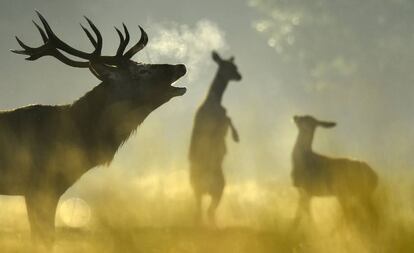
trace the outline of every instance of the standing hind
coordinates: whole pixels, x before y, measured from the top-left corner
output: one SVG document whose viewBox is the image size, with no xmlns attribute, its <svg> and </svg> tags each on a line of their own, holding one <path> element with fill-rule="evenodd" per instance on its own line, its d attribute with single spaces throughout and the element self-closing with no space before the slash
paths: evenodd
<svg viewBox="0 0 414 253">
<path fill-rule="evenodd" d="M 225 137 L 230 127 L 234 141 L 239 142 L 238 134 L 230 119 L 227 115 L 226 110 L 221 103 L 224 92 L 230 80 L 240 81 L 241 77 L 234 62 L 233 57 L 228 60 L 223 60 L 215 51 L 212 54 L 213 59 L 219 66 L 218 70 L 205 100 L 198 110 L 195 117 L 191 141 L 189 158 L 190 162 L 190 180 L 196 198 L 197 218 L 197 224 L 201 221 L 202 214 L 201 205 L 203 195 L 211 195 L 211 202 L 208 211 L 208 216 L 210 223 L 215 224 L 215 211 L 220 202 L 225 185 L 225 181 L 222 168 L 222 164 L 226 151 Z"/>
<path fill-rule="evenodd" d="M 294 186 L 299 190 L 300 198 L 296 218 L 297 223 L 304 214 L 310 215 L 310 201 L 312 197 L 327 196 L 336 196 L 343 209 L 346 216 L 349 215 L 352 207 L 356 204 L 364 210 L 369 215 L 376 219 L 376 214 L 371 200 L 372 194 L 377 185 L 377 176 L 370 166 L 364 162 L 356 161 L 343 158 L 331 158 L 313 152 L 312 147 L 312 143 L 316 127 L 320 126 L 326 128 L 334 127 L 337 123 L 320 121 L 311 116 L 295 116 L 294 121 L 299 131 L 292 155 L 293 168 L 292 175 Z"/>
</svg>

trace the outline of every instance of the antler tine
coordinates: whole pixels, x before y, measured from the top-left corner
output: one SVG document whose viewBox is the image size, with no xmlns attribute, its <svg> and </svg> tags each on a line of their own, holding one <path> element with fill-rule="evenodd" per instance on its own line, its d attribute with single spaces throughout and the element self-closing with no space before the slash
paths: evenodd
<svg viewBox="0 0 414 253">
<path fill-rule="evenodd" d="M 11 52 L 18 54 L 27 55 L 26 51 L 27 49 L 22 50 L 10 49 Z M 24 42 L 21 42 L 19 38 L 17 36 L 15 37 L 17 41 L 22 48 L 27 47 L 27 46 L 22 43 Z"/>
<path fill-rule="evenodd" d="M 44 30 L 33 20 L 32 21 L 33 23 L 36 27 L 41 35 L 42 39 L 44 43 L 47 43 L 48 39 L 48 38 Z"/>
<path fill-rule="evenodd" d="M 148 41 L 148 37 L 146 33 L 140 25 L 139 28 L 141 32 L 141 37 L 139 41 L 124 54 L 124 57 L 128 59 L 132 58 L 134 55 L 145 47 Z"/>
<path fill-rule="evenodd" d="M 84 16 L 84 17 L 87 21 L 89 25 L 94 32 L 97 38 L 97 47 L 96 45 L 95 50 L 96 54 L 100 55 L 102 50 L 103 43 L 103 39 L 101 34 L 97 28 L 94 24 L 88 17 Z"/>
<path fill-rule="evenodd" d="M 16 36 L 16 40 L 23 50 L 10 50 L 13 52 L 19 54 L 27 55 L 26 60 L 33 61 L 38 59 L 44 56 L 52 56 L 56 58 L 66 64 L 75 67 L 80 67 L 84 68 L 89 66 L 89 62 L 83 62 L 75 61 L 67 57 L 60 52 L 57 45 L 55 45 L 57 37 L 53 33 L 50 27 L 46 21 L 40 13 L 36 11 L 38 14 L 43 25 L 45 30 L 43 30 L 34 20 L 33 22 L 40 34 L 44 43 L 42 46 L 36 47 L 30 47 L 25 44 Z"/>
<path fill-rule="evenodd" d="M 24 50 L 10 50 L 13 52 L 19 54 L 27 55 L 30 57 L 25 58 L 26 60 L 33 61 L 45 56 L 50 55 L 48 56 L 53 56 L 62 62 L 70 66 L 74 67 L 85 68 L 89 67 L 89 63 L 87 62 L 81 62 L 75 61 L 70 59 L 54 48 L 51 48 L 47 43 L 39 47 L 35 48 L 30 47 L 26 45 L 16 36 L 16 39 L 19 44 Z"/>
<path fill-rule="evenodd" d="M 116 56 L 122 56 L 124 49 L 125 49 L 124 44 L 125 40 L 122 34 L 118 28 L 116 27 L 114 27 L 119 37 L 120 41 L 119 47 L 118 47 L 117 51 Z"/>
<path fill-rule="evenodd" d="M 10 51 L 17 54 L 28 55 L 29 57 L 25 59 L 29 59 L 30 57 L 38 52 L 37 50 L 45 50 L 45 45 L 42 46 L 38 48 L 34 48 L 30 47 L 25 44 L 16 36 L 15 37 L 15 38 L 19 45 L 21 46 L 22 50 L 18 50 L 12 49 Z"/>
<path fill-rule="evenodd" d="M 125 36 L 125 38 L 122 34 L 119 29 L 115 27 L 116 30 L 119 36 L 120 40 L 120 44 L 117 51 L 117 56 L 122 56 L 130 40 L 130 36 L 127 28 L 125 24 L 123 22 L 122 25 L 124 30 Z"/>
<path fill-rule="evenodd" d="M 95 49 L 92 53 L 89 53 L 78 50 L 70 46 L 57 37 L 46 20 L 40 12 L 36 11 L 37 14 L 43 26 L 42 27 L 34 21 L 33 22 L 40 34 L 44 43 L 42 46 L 32 48 L 23 43 L 17 36 L 16 38 L 17 42 L 23 48 L 19 50 L 10 50 L 15 53 L 26 55 L 28 56 L 27 60 L 35 60 L 44 56 L 52 56 L 66 64 L 75 67 L 88 67 L 88 62 L 92 61 L 110 65 L 118 66 L 122 65 L 130 59 L 135 54 L 143 48 L 144 48 L 148 41 L 147 33 L 139 26 L 141 33 L 141 37 L 139 41 L 124 54 L 123 54 L 130 40 L 130 36 L 126 26 L 123 22 L 122 24 L 125 35 L 117 28 L 115 28 L 121 41 L 115 56 L 102 56 L 101 54 L 103 42 L 102 35 L 92 21 L 84 15 L 90 27 L 90 29 L 81 24 L 81 27 L 86 34 L 88 38 L 93 45 Z M 87 60 L 87 62 L 77 61 L 71 59 L 65 54 Z M 92 29 L 93 33 L 89 30 Z"/>
<path fill-rule="evenodd" d="M 30 47 L 25 44 L 16 36 L 17 37 L 15 37 L 18 43 L 23 49 L 24 50 L 10 50 L 14 53 L 18 54 L 27 55 L 28 57 L 24 59 L 29 60 L 35 60 L 43 56 L 50 55 L 51 55 L 51 51 L 48 47 L 47 44 L 45 44 L 41 46 L 36 48 Z"/>
<path fill-rule="evenodd" d="M 16 35 L 15 37 L 18 43 L 24 50 L 12 50 L 10 51 L 20 54 L 26 54 L 24 53 L 25 51 L 26 50 L 30 50 L 31 48 L 23 43 Z"/>
<path fill-rule="evenodd" d="M 80 25 L 81 27 L 86 34 L 88 38 L 91 42 L 95 48 L 95 50 L 97 46 L 97 42 L 90 32 L 81 24 Z"/>
<path fill-rule="evenodd" d="M 48 38 L 48 43 L 53 44 L 53 45 L 61 50 L 65 51 L 65 52 L 78 57 L 89 60 L 91 58 L 91 54 L 83 52 L 74 48 L 73 48 L 61 40 L 55 35 L 50 26 L 46 20 L 42 15 L 40 12 L 36 11 L 37 14 L 44 27 L 44 28 L 49 39 Z"/>
<path fill-rule="evenodd" d="M 130 36 L 127 28 L 125 24 L 123 22 L 122 24 L 124 29 L 125 35 L 125 46 L 127 46 L 127 44 L 128 44 L 130 40 Z"/>
<path fill-rule="evenodd" d="M 39 11 L 35 10 L 35 11 L 37 14 L 44 27 L 47 34 L 49 38 L 56 37 L 53 32 L 46 20 Z"/>
</svg>

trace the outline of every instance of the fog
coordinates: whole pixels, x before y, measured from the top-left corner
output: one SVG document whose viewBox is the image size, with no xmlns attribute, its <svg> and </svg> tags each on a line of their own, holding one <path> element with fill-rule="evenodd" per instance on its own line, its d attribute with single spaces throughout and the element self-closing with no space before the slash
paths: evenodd
<svg viewBox="0 0 414 253">
<path fill-rule="evenodd" d="M 86 24 L 83 15 L 91 18 L 104 35 L 104 54 L 114 54 L 119 42 L 114 27 L 126 22 L 134 42 L 140 37 L 138 24 L 145 29 L 149 37 L 149 45 L 134 58 L 137 62 L 186 64 L 189 73 L 176 84 L 189 89 L 184 96 L 173 99 L 152 113 L 125 144 L 118 151 L 110 166 L 94 168 L 82 177 L 61 199 L 56 219 L 56 226 L 98 231 L 103 227 L 139 228 L 144 227 L 191 227 L 194 206 L 189 177 L 188 150 L 195 111 L 205 97 L 217 68 L 211 57 L 211 51 L 216 50 L 226 57 L 233 56 L 243 78 L 242 82 L 231 82 L 225 94 L 223 103 L 240 133 L 240 143 L 235 143 L 228 137 L 228 152 L 223 166 L 227 184 L 217 216 L 218 227 L 224 229 L 239 227 L 275 231 L 275 245 L 279 242 L 284 247 L 265 244 L 264 249 L 297 252 L 390 252 L 394 248 L 406 253 L 414 247 L 408 238 L 413 234 L 414 163 L 411 152 L 414 147 L 413 121 L 414 67 L 414 2 L 403 0 L 330 1 L 280 0 L 143 1 L 87 0 L 62 1 L 38 0 L 5 0 L 0 3 L 0 75 L 0 109 L 7 110 L 31 104 L 69 104 L 100 83 L 88 70 L 71 68 L 47 56 L 31 63 L 10 52 L 10 48 L 18 48 L 15 35 L 32 46 L 40 45 L 41 39 L 31 21 L 36 18 L 35 9 L 44 14 L 55 32 L 72 46 L 84 50 L 92 50 L 78 23 Z M 382 216 L 383 228 L 378 240 L 373 242 L 351 229 L 341 227 L 341 212 L 335 198 L 317 198 L 313 203 L 315 224 L 304 227 L 304 240 L 294 241 L 303 235 L 289 234 L 287 228 L 294 217 L 298 196 L 290 178 L 291 164 L 290 158 L 297 132 L 292 115 L 308 114 L 339 123 L 334 129 L 317 129 L 314 144 L 315 151 L 334 157 L 345 157 L 366 161 L 380 176 L 375 198 Z M 22 233 L 29 229 L 22 197 L 0 197 L 0 230 Z M 222 251 L 248 252 L 246 246 L 239 249 L 224 239 L 217 245 L 224 245 Z M 383 251 L 374 251 L 371 244 L 379 243 Z M 256 240 L 257 252 L 266 252 Z M 183 252 L 205 252 L 200 248 Z"/>
</svg>

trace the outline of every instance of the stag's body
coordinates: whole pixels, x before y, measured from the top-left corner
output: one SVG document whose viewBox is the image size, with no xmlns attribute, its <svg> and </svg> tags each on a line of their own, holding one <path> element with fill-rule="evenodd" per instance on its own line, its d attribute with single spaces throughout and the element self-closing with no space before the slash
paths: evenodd
<svg viewBox="0 0 414 253">
<path fill-rule="evenodd" d="M 138 112 L 135 120 L 119 117 L 114 110 L 112 114 L 109 108 L 104 108 L 102 104 L 93 105 L 94 101 L 89 101 L 90 94 L 71 105 L 59 106 L 34 105 L 0 113 L 0 146 L 2 150 L 0 154 L 0 194 L 16 195 L 33 193 L 33 187 L 38 187 L 37 181 L 53 182 L 57 185 L 51 185 L 51 190 L 59 188 L 65 190 L 71 185 L 84 173 L 91 168 L 103 164 L 110 163 L 118 148 L 144 119 L 148 115 L 144 112 Z M 122 124 L 130 125 L 121 129 Z M 63 194 L 59 190 L 57 194 Z"/>
<path fill-rule="evenodd" d="M 56 206 L 61 195 L 86 172 L 96 166 L 110 163 L 118 149 L 151 112 L 173 97 L 183 95 L 186 89 L 169 85 L 186 73 L 185 65 L 154 65 L 138 64 L 128 59 L 147 44 L 147 36 L 141 27 L 142 36 L 139 42 L 124 54 L 130 36 L 124 25 L 125 37 L 118 31 L 121 42 L 116 56 L 99 56 L 102 45 L 102 36 L 90 20 L 88 21 L 97 37 L 96 41 L 88 30 L 84 29 L 96 50 L 90 54 L 73 49 L 56 37 L 43 17 L 39 14 L 45 30 L 37 25 L 45 44 L 37 48 L 30 48 L 17 39 L 24 50 L 14 50 L 15 53 L 30 55 L 28 60 L 35 60 L 46 55 L 53 56 L 66 64 L 75 67 L 88 68 L 103 82 L 71 105 L 54 106 L 35 105 L 0 113 L 0 195 L 21 195 L 25 196 L 29 220 L 34 237 L 50 246 L 54 236 L 54 222 Z M 59 49 L 73 56 L 88 60 L 87 62 L 75 61 L 62 54 Z"/>
<path fill-rule="evenodd" d="M 210 222 L 214 223 L 214 214 L 216 209 L 220 202 L 225 185 L 225 181 L 222 166 L 223 161 L 227 150 L 225 140 L 229 127 L 232 131 L 234 140 L 238 142 L 238 134 L 232 123 L 231 119 L 227 115 L 226 110 L 221 103 L 224 92 L 230 80 L 240 80 L 241 76 L 233 62 L 233 58 L 227 61 L 220 58 L 217 53 L 213 52 L 213 59 L 219 64 L 219 68 L 208 93 L 207 97 L 198 110 L 195 117 L 190 149 L 190 181 L 195 194 L 197 213 L 197 222 L 201 222 L 201 204 L 202 196 L 207 194 L 211 196 L 211 202 L 208 211 Z"/>
<path fill-rule="evenodd" d="M 336 124 L 332 122 L 325 122 L 319 121 L 310 116 L 295 116 L 294 120 L 299 129 L 299 133 L 292 154 L 292 162 L 293 166 L 292 175 L 294 186 L 299 189 L 300 196 L 300 200 L 298 208 L 297 219 L 304 211 L 309 215 L 310 201 L 312 197 L 325 196 L 336 196 L 344 211 L 348 213 L 351 202 L 356 202 L 370 212 L 374 212 L 371 200 L 372 195 L 377 185 L 377 175 L 367 163 L 343 158 L 332 158 L 315 153 L 312 149 L 312 144 L 315 130 L 317 126 L 328 127 L 334 127 Z"/>
</svg>

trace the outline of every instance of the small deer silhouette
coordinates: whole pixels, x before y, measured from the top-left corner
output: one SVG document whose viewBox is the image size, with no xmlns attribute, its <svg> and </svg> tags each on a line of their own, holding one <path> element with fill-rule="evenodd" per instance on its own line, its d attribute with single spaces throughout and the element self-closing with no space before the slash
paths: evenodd
<svg viewBox="0 0 414 253">
<path fill-rule="evenodd" d="M 198 224 L 201 220 L 202 214 L 201 206 L 202 198 L 206 194 L 211 196 L 211 202 L 208 211 L 209 222 L 215 225 L 215 211 L 220 202 L 225 185 L 225 181 L 222 168 L 222 164 L 226 151 L 226 147 L 225 138 L 229 128 L 231 129 L 233 140 L 237 142 L 240 140 L 236 129 L 222 104 L 221 105 L 224 92 L 228 85 L 229 81 L 241 81 L 241 76 L 234 62 L 234 56 L 227 60 L 222 59 L 217 53 L 213 51 L 212 58 L 219 66 L 212 84 L 205 100 L 199 108 L 195 117 L 190 147 L 189 159 L 190 161 L 190 181 L 195 194 L 197 212 L 195 217 Z"/>
<path fill-rule="evenodd" d="M 318 120 L 311 116 L 294 116 L 294 121 L 299 131 L 293 150 L 292 157 L 293 166 L 292 177 L 294 185 L 299 190 L 300 198 L 296 216 L 296 223 L 299 221 L 303 214 L 310 215 L 310 201 L 312 197 L 319 196 L 336 196 L 346 215 L 350 211 L 350 207 L 355 203 L 362 207 L 372 215 L 376 215 L 371 199 L 373 192 L 376 188 L 378 179 L 376 174 L 373 170 L 367 163 L 343 158 L 331 158 L 315 153 L 312 149 L 312 143 L 316 127 L 333 128 L 337 123 Z"/>
<path fill-rule="evenodd" d="M 94 24 L 85 17 L 95 36 L 86 28 L 81 26 L 94 47 L 94 51 L 90 54 L 71 47 L 57 37 L 43 16 L 37 13 L 44 28 L 35 23 L 45 44 L 36 48 L 29 47 L 16 37 L 23 50 L 12 50 L 14 53 L 28 55 L 27 60 L 32 61 L 44 56 L 51 56 L 72 67 L 87 68 L 102 82 L 92 90 L 72 104 L 60 106 L 34 105 L 0 113 L 0 195 L 24 195 L 33 237 L 38 241 L 47 245 L 53 245 L 55 211 L 60 196 L 86 172 L 96 166 L 110 163 L 118 149 L 151 112 L 174 97 L 183 95 L 187 89 L 170 85 L 186 73 L 185 65 L 149 64 L 137 63 L 129 59 L 147 45 L 148 36 L 140 26 L 141 38 L 137 43 L 124 53 L 130 38 L 127 28 L 123 24 L 124 34 L 116 29 L 120 39 L 120 43 L 115 56 L 101 56 L 103 38 Z M 70 56 L 80 58 L 74 61 Z"/>
</svg>

